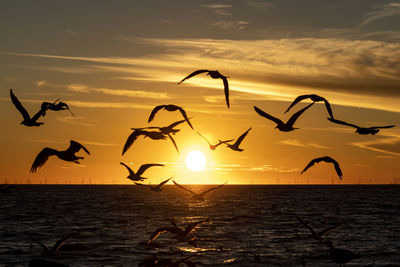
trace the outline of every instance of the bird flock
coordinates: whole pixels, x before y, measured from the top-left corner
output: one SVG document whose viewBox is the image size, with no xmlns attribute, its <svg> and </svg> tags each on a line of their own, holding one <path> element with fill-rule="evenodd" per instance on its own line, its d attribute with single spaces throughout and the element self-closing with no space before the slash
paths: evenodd
<svg viewBox="0 0 400 267">
<path fill-rule="evenodd" d="M 179 111 L 183 119 L 162 127 L 154 126 L 147 126 L 139 128 L 131 128 L 132 131 L 126 140 L 122 150 L 122 157 L 139 137 L 148 138 L 152 140 L 164 140 L 169 139 L 179 154 L 179 148 L 173 137 L 181 130 L 176 128 L 186 123 L 194 131 L 191 121 L 193 116 L 189 117 L 183 107 L 172 104 L 155 106 L 149 115 L 148 123 L 152 122 L 156 115 L 163 110 L 170 112 Z M 254 109 L 257 114 L 276 124 L 275 129 L 284 132 L 300 129 L 293 126 L 301 115 L 313 106 L 315 102 L 323 102 L 329 115 L 327 119 L 333 123 L 355 128 L 357 133 L 363 135 L 369 134 L 374 135 L 378 133 L 380 129 L 391 128 L 395 125 L 368 127 L 360 127 L 354 124 L 335 119 L 330 103 L 323 97 L 313 94 L 299 96 L 291 103 L 284 113 L 288 112 L 300 102 L 307 99 L 313 101 L 305 107 L 297 111 L 285 122 L 254 105 Z M 50 156 L 56 156 L 62 160 L 78 164 L 85 157 L 74 155 L 81 150 L 90 155 L 88 149 L 77 141 L 71 140 L 69 146 L 66 150 L 58 150 L 47 147 L 43 148 L 37 155 L 32 164 L 30 172 L 34 173 L 46 163 Z M 57 100 L 53 102 L 42 102 L 39 111 L 31 117 L 10 88 L 10 99 L 23 118 L 21 124 L 28 127 L 37 127 L 43 125 L 38 120 L 46 115 L 47 111 L 58 111 L 67 110 L 74 116 L 66 103 Z M 178 227 L 175 221 L 171 220 L 171 226 L 166 226 L 156 229 L 147 241 L 147 245 L 151 245 L 158 236 L 166 232 L 172 233 L 179 242 L 185 242 L 191 245 L 197 245 L 196 237 L 190 234 L 199 225 L 210 222 L 210 218 L 190 223 L 184 228 Z M 341 223 L 317 233 L 306 223 L 299 216 L 297 220 L 311 232 L 311 238 L 328 247 L 333 261 L 339 264 L 343 264 L 358 256 L 347 250 L 335 248 L 329 239 L 323 239 L 324 234 L 338 227 Z M 154 167 L 163 167 L 165 164 L 155 163 L 142 164 L 135 173 L 126 163 L 120 162 L 129 172 L 128 179 L 138 186 L 147 187 L 152 191 L 161 191 L 163 186 L 174 177 L 170 177 L 155 185 L 142 183 L 148 178 L 143 176 L 147 169 Z M 214 150 L 222 144 L 234 151 L 240 152 L 244 150 L 240 146 L 252 128 L 250 127 L 236 139 L 219 140 L 214 145 L 198 131 L 196 131 L 199 136 L 206 141 L 209 146 L 210 150 Z M 226 105 L 230 109 L 228 77 L 223 75 L 218 71 L 201 69 L 194 71 L 180 81 L 178 85 L 195 76 L 204 73 L 214 79 L 221 79 L 223 82 Z M 305 172 L 316 163 L 323 162 L 332 163 L 339 179 L 344 178 L 339 163 L 328 155 L 311 160 L 302 171 L 301 174 Z M 225 185 L 221 184 L 199 193 L 195 192 L 172 180 L 174 185 L 190 194 L 194 200 L 205 201 L 205 195 Z M 183 263 L 189 266 L 196 266 L 186 258 L 173 265 L 157 265 L 159 259 L 154 256 L 144 260 L 141 266 L 178 266 Z M 48 251 L 57 250 L 64 242 L 73 236 L 69 236 L 50 250 L 37 240 L 33 240 Z M 2 191 L 7 192 L 11 187 L 3 186 Z"/>
</svg>

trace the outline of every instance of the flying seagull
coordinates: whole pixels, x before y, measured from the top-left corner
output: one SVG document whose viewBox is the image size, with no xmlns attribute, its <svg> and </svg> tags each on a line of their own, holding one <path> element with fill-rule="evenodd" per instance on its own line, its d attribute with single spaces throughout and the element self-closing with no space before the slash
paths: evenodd
<svg viewBox="0 0 400 267">
<path fill-rule="evenodd" d="M 328 247 L 330 251 L 330 255 L 333 262 L 340 264 L 340 266 L 344 266 L 344 264 L 354 259 L 360 258 L 361 256 L 352 252 L 352 251 L 345 249 L 338 248 L 334 247 L 333 243 L 329 239 L 323 242 Z"/>
<path fill-rule="evenodd" d="M 84 157 L 80 157 L 75 155 L 75 153 L 79 152 L 81 148 L 82 149 L 89 155 L 90 155 L 89 151 L 82 145 L 76 141 L 70 140 L 70 145 L 67 149 L 63 151 L 59 151 L 48 147 L 44 148 L 37 156 L 32 164 L 30 172 L 34 173 L 35 172 L 46 163 L 49 157 L 54 155 L 63 160 L 72 162 L 80 164 L 79 163 L 78 159 L 84 159 Z"/>
<path fill-rule="evenodd" d="M 151 191 L 160 191 L 162 190 L 162 186 L 167 183 L 171 178 L 172 180 L 172 177 L 168 178 L 170 179 L 165 180 L 159 184 L 157 185 L 150 185 L 150 184 L 148 185 L 135 182 L 136 185 L 148 187 Z"/>
<path fill-rule="evenodd" d="M 227 183 L 219 185 L 211 188 L 202 192 L 198 193 L 196 193 L 189 189 L 179 184 L 173 180 L 173 183 L 180 188 L 184 190 L 185 190 L 191 194 L 193 199 L 201 201 L 205 201 L 205 200 L 204 196 L 208 193 L 221 187 L 225 185 Z"/>
<path fill-rule="evenodd" d="M 277 128 L 281 131 L 287 132 L 300 128 L 294 128 L 293 126 L 296 121 L 300 115 L 314 104 L 314 102 L 304 108 L 300 110 L 293 114 L 289 120 L 285 123 L 281 120 L 268 114 L 255 106 L 254 107 L 255 111 L 260 115 L 270 120 L 274 121 L 277 125 L 275 128 Z"/>
<path fill-rule="evenodd" d="M 23 120 L 20 124 L 31 127 L 32 126 L 39 126 L 43 124 L 43 122 L 37 122 L 38 119 L 45 114 L 48 105 L 44 103 L 49 103 L 47 102 L 43 102 L 41 106 L 41 108 L 32 118 L 27 111 L 22 105 L 20 101 L 18 99 L 14 94 L 11 88 L 10 90 L 10 95 L 12 102 L 17 109 L 21 114 L 23 118 Z"/>
<path fill-rule="evenodd" d="M 240 148 L 239 147 L 241 143 L 248 133 L 252 128 L 250 128 L 245 132 L 238 138 L 234 144 L 227 144 L 227 148 L 228 147 L 235 151 L 239 151 L 240 152 L 244 150 Z"/>
<path fill-rule="evenodd" d="M 311 235 L 310 237 L 320 242 L 321 243 L 323 243 L 324 240 L 323 240 L 322 236 L 338 227 L 339 226 L 345 222 L 340 222 L 319 232 L 315 232 L 315 230 L 306 223 L 298 216 L 297 217 L 298 221 L 302 224 L 310 231 Z"/>
<path fill-rule="evenodd" d="M 193 127 L 189 120 L 189 119 L 185 111 L 182 107 L 172 104 L 168 104 L 170 105 L 159 105 L 154 108 L 151 113 L 149 117 L 148 122 L 149 123 L 153 120 L 157 112 L 162 109 L 169 111 L 175 111 L 179 110 L 182 115 L 191 128 L 193 129 Z"/>
<path fill-rule="evenodd" d="M 233 141 L 234 139 L 227 140 L 223 141 L 219 140 L 219 142 L 217 144 L 213 145 L 207 140 L 209 139 L 207 139 L 197 131 L 196 131 L 198 134 L 200 136 L 208 143 L 211 150 L 215 150 L 219 145 Z"/>
<path fill-rule="evenodd" d="M 332 158 L 328 156 L 326 156 L 324 157 L 316 158 L 310 161 L 308 164 L 301 173 L 301 174 L 316 163 L 318 163 L 322 161 L 333 164 L 337 173 L 337 174 L 341 180 L 343 175 L 338 162 Z"/>
<path fill-rule="evenodd" d="M 333 113 L 330 105 L 328 101 L 323 97 L 319 96 L 315 94 L 311 94 L 307 95 L 301 95 L 299 96 L 295 99 L 284 113 L 286 113 L 295 105 L 299 102 L 303 100 L 308 98 L 312 101 L 315 102 L 319 102 L 323 101 L 325 104 L 327 110 L 331 118 L 333 119 Z"/>
<path fill-rule="evenodd" d="M 120 162 L 120 164 L 126 167 L 129 172 L 129 176 L 127 176 L 127 178 L 133 181 L 141 181 L 148 178 L 143 177 L 142 174 L 149 168 L 155 166 L 164 166 L 164 164 L 159 164 L 155 163 L 149 164 L 144 164 L 140 166 L 136 173 L 128 166 L 122 162 Z"/>
<path fill-rule="evenodd" d="M 228 77 L 225 76 L 218 72 L 220 71 L 216 70 L 214 71 L 210 70 L 198 70 L 193 72 L 187 76 L 179 82 L 178 81 L 178 85 L 182 83 L 184 81 L 199 74 L 207 72 L 207 75 L 214 79 L 223 79 L 225 97 L 227 106 L 228 108 L 230 107 L 229 100 L 229 87 L 227 79 Z"/>
<path fill-rule="evenodd" d="M 192 245 L 196 245 L 196 237 L 192 237 L 188 235 L 195 229 L 195 228 L 201 224 L 206 223 L 211 221 L 210 219 L 206 219 L 204 220 L 196 221 L 188 224 L 185 228 L 181 228 L 177 226 L 174 220 L 171 220 L 172 228 L 171 226 L 161 227 L 156 229 L 152 234 L 147 242 L 148 246 L 154 240 L 161 234 L 167 232 L 169 232 L 175 235 L 174 238 L 181 242 L 187 242 L 187 243 Z"/>
<path fill-rule="evenodd" d="M 382 126 L 376 126 L 365 128 L 367 127 L 360 127 L 356 125 L 348 123 L 343 121 L 330 118 L 327 119 L 334 123 L 349 126 L 355 128 L 356 128 L 356 130 L 355 132 L 361 135 L 365 135 L 369 134 L 374 135 L 378 133 L 379 131 L 379 129 L 390 128 L 396 127 L 394 126 L 396 125 Z"/>
<path fill-rule="evenodd" d="M 155 126 L 139 128 L 131 128 L 132 130 L 136 130 L 153 129 L 159 129 L 161 133 L 162 133 L 165 135 L 171 134 L 175 135 L 176 133 L 180 131 L 180 129 L 175 129 L 175 127 L 182 123 L 186 121 L 186 119 L 182 120 L 180 120 L 173 123 L 167 126 L 163 127 L 159 127 Z M 189 118 L 187 119 L 189 120 L 193 118 L 193 117 Z"/>
<path fill-rule="evenodd" d="M 144 137 L 148 137 L 151 139 L 155 140 L 166 139 L 166 135 L 165 135 L 158 131 L 147 131 L 140 129 L 135 129 L 128 137 L 123 148 L 122 155 L 124 155 L 127 150 L 131 147 L 134 142 L 139 136 L 144 135 Z"/>
<path fill-rule="evenodd" d="M 47 109 L 54 111 L 67 110 L 71 113 L 72 116 L 75 116 L 72 112 L 67 104 L 61 101 L 56 100 L 55 103 L 43 102 L 47 104 Z"/>
</svg>

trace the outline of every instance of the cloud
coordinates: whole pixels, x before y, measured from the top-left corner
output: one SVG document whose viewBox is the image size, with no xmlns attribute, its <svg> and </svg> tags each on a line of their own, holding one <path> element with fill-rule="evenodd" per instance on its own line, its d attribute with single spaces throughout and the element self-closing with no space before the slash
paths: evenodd
<svg viewBox="0 0 400 267">
<path fill-rule="evenodd" d="M 217 26 L 227 30 L 231 29 L 236 30 L 242 30 L 246 28 L 246 26 L 250 24 L 249 22 L 245 21 L 220 21 L 212 25 Z"/>
<path fill-rule="evenodd" d="M 20 80 L 19 78 L 12 76 L 8 76 L 10 77 L 6 77 L 5 80 L 5 81 L 10 82 L 14 82 Z"/>
<path fill-rule="evenodd" d="M 267 8 L 275 6 L 275 4 L 269 3 L 269 2 L 253 0 L 248 0 L 243 3 L 247 4 L 249 6 L 259 8 Z"/>
<path fill-rule="evenodd" d="M 64 31 L 66 32 L 64 33 L 66 33 L 72 36 L 75 36 L 79 34 L 79 32 L 69 29 L 68 29 Z"/>
<path fill-rule="evenodd" d="M 95 125 L 93 124 L 81 121 L 85 119 L 85 117 L 81 116 L 80 117 L 74 116 L 76 117 L 69 116 L 65 116 L 63 117 L 57 117 L 57 121 L 58 120 L 62 122 L 67 123 L 74 124 L 82 126 L 91 127 Z"/>
<path fill-rule="evenodd" d="M 215 14 L 226 16 L 231 16 L 232 14 L 228 11 L 226 10 L 232 7 L 232 5 L 228 4 L 210 4 L 208 5 L 201 5 L 201 7 L 203 7 L 208 8 L 213 10 Z"/>
<path fill-rule="evenodd" d="M 375 140 L 356 142 L 349 143 L 352 145 L 361 148 L 370 150 L 395 156 L 400 156 L 400 135 L 392 135 L 392 136 Z"/>
<path fill-rule="evenodd" d="M 35 82 L 36 86 L 40 88 L 41 87 L 47 84 L 47 81 L 45 80 L 39 80 L 41 81 L 37 81 Z"/>
<path fill-rule="evenodd" d="M 293 146 L 302 147 L 312 147 L 320 149 L 329 149 L 329 147 L 322 145 L 314 143 L 310 143 L 304 144 L 306 143 L 301 143 L 299 140 L 295 139 L 286 139 L 288 140 L 284 140 L 280 141 L 281 144 Z"/>
<path fill-rule="evenodd" d="M 381 6 L 377 6 L 377 10 L 370 12 L 365 15 L 365 18 L 360 25 L 360 26 L 364 26 L 370 23 L 383 18 L 395 16 L 400 14 L 400 3 L 396 3 L 392 2 L 393 3 L 388 3 Z"/>
</svg>

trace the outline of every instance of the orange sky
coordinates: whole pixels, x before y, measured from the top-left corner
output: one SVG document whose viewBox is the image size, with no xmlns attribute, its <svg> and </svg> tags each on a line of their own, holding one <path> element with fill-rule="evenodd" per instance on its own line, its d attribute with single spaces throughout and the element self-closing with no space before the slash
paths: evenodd
<svg viewBox="0 0 400 267">
<path fill-rule="evenodd" d="M 164 163 L 166 167 L 147 170 L 147 182 L 155 183 L 172 176 L 180 183 L 211 183 L 248 184 L 339 183 L 338 178 L 332 166 L 320 163 L 301 175 L 301 171 L 313 157 L 331 156 L 340 163 L 344 175 L 342 183 L 390 183 L 399 178 L 400 136 L 400 64 L 399 23 L 400 5 L 392 3 L 334 1 L 329 5 L 305 3 L 296 7 L 281 1 L 240 1 L 222 4 L 206 1 L 200 5 L 197 1 L 145 3 L 122 3 L 115 7 L 106 1 L 95 1 L 96 5 L 81 2 L 43 4 L 39 1 L 35 4 L 6 3 L 0 12 L 2 42 L 0 46 L 1 124 L 0 178 L 9 183 L 130 183 L 126 169 L 120 165 L 120 161 L 131 164 L 133 170 L 145 163 Z M 242 143 L 243 152 L 235 152 L 221 145 L 216 151 L 210 151 L 206 142 L 185 124 L 180 125 L 181 131 L 174 137 L 181 151 L 178 155 L 169 140 L 159 141 L 139 138 L 122 158 L 121 151 L 131 127 L 164 126 L 181 119 L 180 113 L 160 111 L 152 123 L 146 123 L 153 106 L 172 103 L 183 106 L 192 120 L 193 126 L 211 141 L 238 138 L 248 127 L 253 128 Z M 365 127 L 396 124 L 395 128 L 382 130 L 376 136 L 355 134 L 354 129 L 329 122 L 325 107 L 319 102 L 305 112 L 295 124 L 301 129 L 286 133 L 273 128 L 275 124 L 254 113 L 253 105 L 285 121 L 292 115 L 283 113 L 298 94 L 319 94 L 329 100 L 336 118 Z M 81 142 L 92 153 L 83 160 L 80 165 L 64 162 L 53 156 L 36 174 L 28 173 L 32 162 L 42 148 L 66 149 L 71 139 Z M 22 118 L 11 102 L 9 95 L 10 87 L 30 113 L 37 112 L 42 101 L 53 101 L 58 98 L 67 103 L 76 116 L 72 117 L 67 111 L 49 112 L 42 120 L 45 124 L 39 127 L 26 127 L 19 124 Z M 196 69 L 218 70 L 229 77 L 231 108 L 226 109 L 222 81 L 199 75 L 178 86 L 177 82 Z M 186 153 L 195 149 L 204 152 L 208 161 L 206 169 L 200 172 L 189 171 L 184 163 Z M 305 106 L 309 102 L 298 104 L 293 112 Z"/>
</svg>

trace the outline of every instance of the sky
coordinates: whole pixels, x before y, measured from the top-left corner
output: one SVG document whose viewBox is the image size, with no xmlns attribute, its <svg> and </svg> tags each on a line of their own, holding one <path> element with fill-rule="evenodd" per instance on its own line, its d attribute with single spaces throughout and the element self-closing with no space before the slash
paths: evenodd
<svg viewBox="0 0 400 267">
<path fill-rule="evenodd" d="M 320 184 L 391 183 L 400 177 L 400 1 L 270 1 L 252 0 L 230 1 L 102 1 L 1 1 L 0 6 L 0 102 L 1 122 L 0 183 L 62 183 L 129 184 L 128 171 L 119 162 L 128 163 L 134 170 L 144 163 L 164 163 L 165 167 L 153 167 L 146 172 L 146 183 L 157 183 L 172 176 L 182 184 Z M 354 128 L 331 123 L 323 104 L 316 103 L 300 117 L 294 126 L 301 128 L 291 132 L 280 132 L 273 123 L 254 112 L 253 105 L 285 121 L 296 111 L 310 103 L 305 100 L 287 114 L 283 112 L 297 96 L 303 94 L 317 94 L 326 98 L 331 104 L 335 118 L 365 127 L 395 124 L 395 128 L 381 130 L 377 135 L 357 135 Z M 165 126 L 182 118 L 179 113 L 160 111 L 152 123 L 146 123 L 152 108 L 162 104 L 174 104 L 182 106 L 188 114 L 196 131 L 183 124 L 175 137 L 181 153 L 176 152 L 170 141 L 139 138 L 125 155 L 121 156 L 122 148 L 133 127 Z M 91 152 L 90 156 L 78 153 L 85 157 L 79 165 L 51 157 L 45 165 L 33 175 L 28 171 L 37 154 L 45 147 L 63 150 L 69 146 L 69 140 L 79 141 Z M 31 115 L 39 110 L 41 102 L 59 99 L 68 104 L 75 116 L 66 111 L 48 112 L 39 128 L 20 125 L 22 118 L 10 100 L 10 87 Z M 177 85 L 178 81 L 196 69 L 218 70 L 229 79 L 231 108 L 226 108 L 221 80 L 212 79 L 203 74 Z M 235 139 L 250 127 L 252 129 L 242 143 L 243 152 L 237 152 L 223 146 L 214 151 L 209 150 L 207 143 L 195 132 L 199 132 L 213 142 L 222 139 Z M 185 155 L 192 150 L 200 150 L 206 155 L 207 165 L 203 171 L 193 172 L 185 166 Z M 339 162 L 343 172 L 343 181 L 339 180 L 331 164 L 320 163 L 301 175 L 301 171 L 312 158 L 330 156 Z"/>
</svg>

